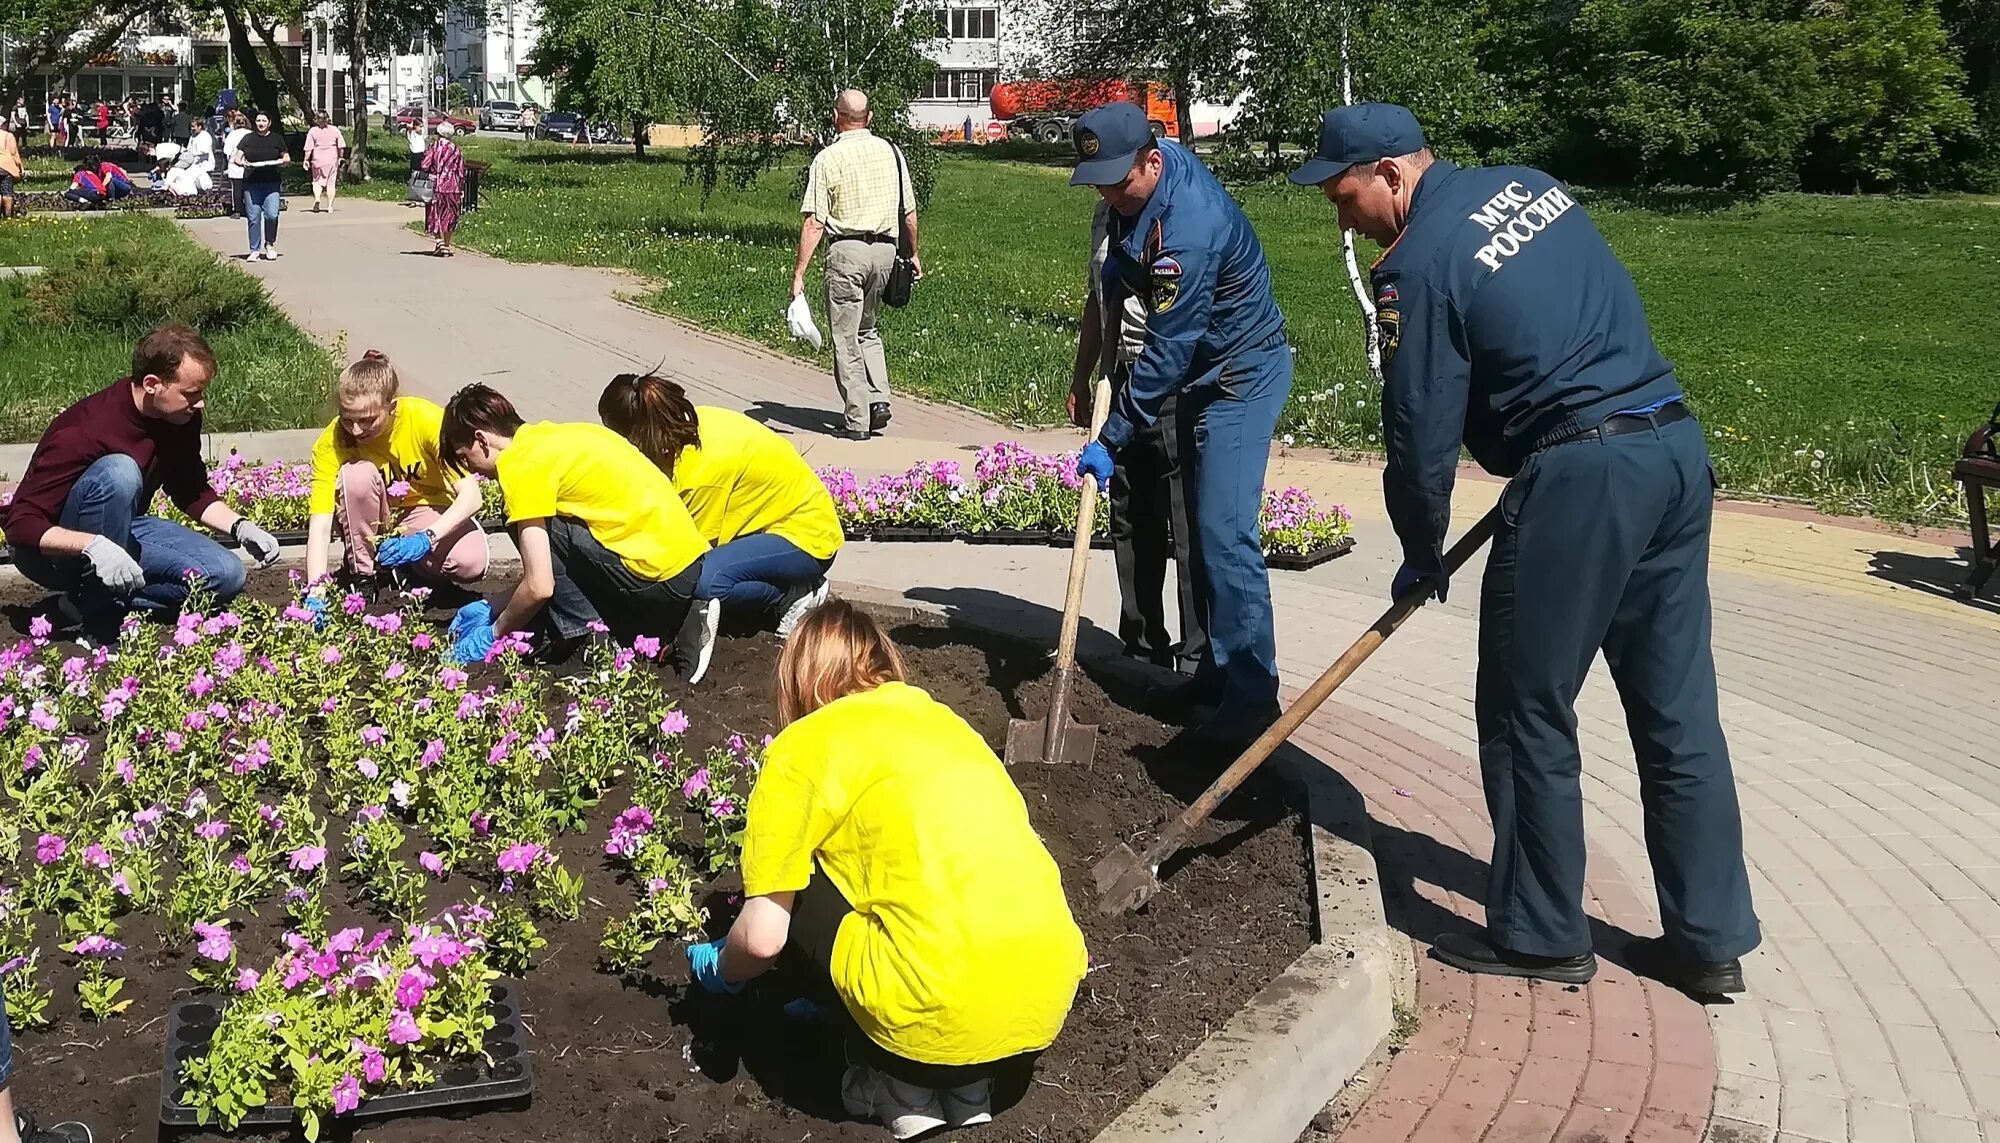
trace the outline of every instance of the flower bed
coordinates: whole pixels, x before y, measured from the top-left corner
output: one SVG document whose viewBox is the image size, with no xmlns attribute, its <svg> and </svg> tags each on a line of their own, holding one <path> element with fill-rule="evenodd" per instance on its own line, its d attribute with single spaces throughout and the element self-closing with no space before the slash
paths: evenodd
<svg viewBox="0 0 2000 1143">
<path fill-rule="evenodd" d="M 23 215 L 67 213 L 112 213 L 173 208 L 176 218 L 193 219 L 218 217 L 228 212 L 230 195 L 226 189 L 215 189 L 184 197 L 175 197 L 162 192 L 143 188 L 126 197 L 108 202 L 99 207 L 87 208 L 62 196 L 60 192 L 42 191 L 20 193 L 16 197 L 17 208 Z"/>
<path fill-rule="evenodd" d="M 772 720 L 770 638 L 723 639 L 703 688 L 683 694 L 656 662 L 657 646 L 603 647 L 574 680 L 556 681 L 510 654 L 467 672 L 443 664 L 433 614 L 345 606 L 324 633 L 261 584 L 232 611 L 134 630 L 114 652 L 31 642 L 0 652 L 0 880 L 0 960 L 24 1078 L 44 1104 L 91 1119 L 107 1139 L 150 1130 L 160 1104 L 119 1078 L 156 1072 L 169 1039 L 161 1018 L 191 990 L 229 996 L 167 1084 L 169 1100 L 225 1119 L 266 1101 L 297 1106 L 319 1122 L 367 1113 L 432 1078 L 500 1076 L 485 993 L 495 974 L 519 979 L 536 1083 L 531 1106 L 483 1115 L 475 1135 L 556 1143 L 631 1137 L 879 1139 L 880 1128 L 846 1121 L 838 1105 L 839 1047 L 827 1029 L 786 1020 L 782 976 L 735 999 L 688 992 L 678 941 L 727 922 L 744 799 Z M 1033 1088 L 981 1138 L 1086 1140 L 1304 948 L 1307 886 L 1292 820 L 1268 792 L 1234 800 L 1227 820 L 1196 839 L 1198 854 L 1144 917 L 1098 917 L 1088 868 L 1106 845 L 1179 809 L 1169 790 L 1211 773 L 1213 760 L 1175 747 L 1173 729 L 1116 705 L 1084 682 L 1077 710 L 1104 730 L 1094 768 L 1032 767 L 1016 773 L 1038 829 L 1056 857 L 1094 959 L 1085 989 Z M 916 680 L 998 742 L 1013 708 L 1045 705 L 1046 650 L 919 626 L 898 631 Z M 384 1139 L 427 1140 L 466 1128 L 400 1127 Z M 636 1110 L 650 1135 L 603 1129 Z M 990 688 L 994 677 L 1035 680 L 1006 695 Z M 0 604 L 35 596 L 18 585 L 0 591 Z"/>
</svg>

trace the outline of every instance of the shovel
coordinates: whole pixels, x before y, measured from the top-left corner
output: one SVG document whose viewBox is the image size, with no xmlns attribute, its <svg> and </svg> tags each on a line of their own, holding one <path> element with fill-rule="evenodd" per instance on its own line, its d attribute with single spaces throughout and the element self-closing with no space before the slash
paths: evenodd
<svg viewBox="0 0 2000 1143">
<path fill-rule="evenodd" d="M 1136 909 L 1148 902 L 1162 887 L 1156 874 L 1162 862 L 1182 847 L 1189 835 L 1253 772 L 1421 606 L 1429 594 L 1420 587 L 1393 602 L 1389 609 L 1300 696 L 1194 803 L 1169 823 L 1142 854 L 1122 842 L 1093 867 L 1101 914 L 1110 916 Z M 1444 562 L 1447 575 L 1454 573 L 1495 534 L 1499 510 L 1497 506 L 1472 526 L 1447 553 Z"/>
<path fill-rule="evenodd" d="M 1074 722 L 1068 713 L 1082 595 L 1089 556 L 1098 488 L 1095 478 L 1086 477 L 1082 482 L 1062 626 L 1058 646 L 1050 707 L 1044 720 L 1016 719 L 1010 722 L 1004 758 L 1007 765 L 1033 760 L 1087 764 L 1093 759 L 1098 727 Z M 1110 396 L 1109 382 L 1101 377 L 1094 388 L 1091 417 L 1091 440 L 1096 438 L 1108 415 Z"/>
</svg>

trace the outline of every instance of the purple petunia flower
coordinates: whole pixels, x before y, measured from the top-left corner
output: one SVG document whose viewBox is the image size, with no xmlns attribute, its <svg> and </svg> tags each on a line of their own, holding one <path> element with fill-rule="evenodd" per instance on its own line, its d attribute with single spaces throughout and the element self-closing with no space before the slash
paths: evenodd
<svg viewBox="0 0 2000 1143">
<path fill-rule="evenodd" d="M 446 875 L 446 868 L 443 860 L 437 853 L 425 851 L 418 855 L 418 865 L 434 877 L 441 879 Z"/>
<path fill-rule="evenodd" d="M 422 1038 L 422 1033 L 414 1018 L 407 1009 L 398 1009 L 392 1014 L 387 1034 L 391 1043 L 401 1046 L 405 1046 L 419 1042 Z"/>
<path fill-rule="evenodd" d="M 79 939 L 73 947 L 73 951 L 80 956 L 95 956 L 109 959 L 121 956 L 125 949 L 123 944 L 101 934 L 92 934 Z"/>
<path fill-rule="evenodd" d="M 36 849 L 36 860 L 39 865 L 48 866 L 61 859 L 68 847 L 67 839 L 59 835 L 43 833 L 38 839 Z"/>
<path fill-rule="evenodd" d="M 500 856 L 497 863 L 500 871 L 510 874 L 523 874 L 529 871 L 544 851 L 541 845 L 533 843 L 518 843 L 507 848 Z"/>
<path fill-rule="evenodd" d="M 332 1088 L 332 1110 L 335 1115 L 346 1114 L 357 1109 L 361 1100 L 361 1090 L 359 1081 L 351 1074 L 343 1074 Z"/>
<path fill-rule="evenodd" d="M 290 852 L 288 864 L 291 869 L 301 872 L 309 872 L 320 867 L 326 858 L 328 850 L 323 846 L 305 845 Z"/>
<path fill-rule="evenodd" d="M 668 712 L 659 724 L 659 729 L 662 734 L 673 735 L 684 733 L 690 725 L 687 715 L 683 712 L 677 709 Z"/>
<path fill-rule="evenodd" d="M 195 923 L 192 930 L 201 938 L 196 951 L 203 957 L 219 963 L 229 960 L 234 951 L 232 935 L 227 925 L 216 923 Z"/>
<path fill-rule="evenodd" d="M 249 968 L 243 968 L 239 973 L 234 985 L 238 991 L 249 991 L 255 989 L 261 981 L 261 976 L 256 970 Z"/>
</svg>

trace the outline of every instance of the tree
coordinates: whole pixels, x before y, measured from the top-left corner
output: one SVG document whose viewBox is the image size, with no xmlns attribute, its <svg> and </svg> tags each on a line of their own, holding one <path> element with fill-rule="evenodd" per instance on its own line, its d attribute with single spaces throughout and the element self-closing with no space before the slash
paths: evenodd
<svg viewBox="0 0 2000 1143">
<path fill-rule="evenodd" d="M 1958 64 L 1936 8 L 1927 0 L 1837 0 L 1813 5 L 1806 26 L 1830 90 L 1838 90 L 1839 98 L 1829 99 L 1805 158 L 1807 183 L 1837 190 L 1923 188 L 1944 180 L 1946 148 L 1977 129 L 1973 108 L 1963 91 L 1965 72 Z"/>
<path fill-rule="evenodd" d="M 100 0 L 91 4 L 74 3 L 70 0 L 0 0 L 0 25 L 17 56 L 19 67 L 0 81 L 0 105 L 9 107 L 24 93 L 30 76 L 45 68 L 61 79 L 67 79 L 93 57 L 116 45 L 137 20 L 171 11 L 170 0 Z"/>
<path fill-rule="evenodd" d="M 533 54 L 533 73 L 559 79 L 565 100 L 586 117 L 629 124 L 636 155 L 644 158 L 648 124 L 669 121 L 678 113 L 674 93 L 687 87 L 688 77 L 712 55 L 694 31 L 709 14 L 703 6 L 672 0 L 547 0 L 542 16 L 543 31 Z"/>
<path fill-rule="evenodd" d="M 342 0 L 335 17 L 335 35 L 346 47 L 352 91 L 349 107 L 357 109 L 345 170 L 348 178 L 366 181 L 370 174 L 369 139 L 370 123 L 365 110 L 367 61 L 371 58 L 398 55 L 414 43 L 420 43 L 439 24 L 443 15 L 442 0 Z"/>
</svg>

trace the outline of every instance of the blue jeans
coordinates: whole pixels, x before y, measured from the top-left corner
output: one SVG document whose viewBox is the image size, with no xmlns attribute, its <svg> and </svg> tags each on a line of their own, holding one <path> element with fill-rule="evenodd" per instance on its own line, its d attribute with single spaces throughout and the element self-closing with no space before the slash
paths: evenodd
<svg viewBox="0 0 2000 1143">
<path fill-rule="evenodd" d="M 1279 688 L 1269 576 L 1262 552 L 1259 517 L 1270 444 L 1292 383 L 1293 361 L 1288 339 L 1281 335 L 1229 359 L 1213 374 L 1184 390 L 1179 413 L 1193 459 L 1195 559 L 1209 606 L 1209 644 L 1196 676 L 1220 688 L 1219 719 L 1254 718 L 1277 707 Z"/>
<path fill-rule="evenodd" d="M 260 251 L 265 244 L 276 244 L 281 207 L 281 188 L 279 184 L 246 184 L 243 188 L 246 217 L 248 221 L 249 248 L 253 252 Z"/>
<path fill-rule="evenodd" d="M 104 456 L 90 466 L 71 489 L 58 522 L 62 528 L 104 536 L 129 551 L 145 573 L 145 584 L 131 596 L 119 596 L 104 587 L 83 555 L 50 557 L 32 546 L 12 545 L 14 562 L 23 575 L 43 587 L 68 593 L 93 638 L 109 638 L 128 610 L 176 613 L 188 596 L 188 574 L 197 574 L 219 602 L 227 602 L 241 592 L 246 582 L 246 568 L 234 553 L 186 526 L 143 514 L 144 481 L 139 465 L 129 456 L 114 453 Z"/>
<path fill-rule="evenodd" d="M 833 560 L 817 560 L 784 538 L 766 532 L 742 536 L 707 553 L 694 598 L 700 601 L 720 599 L 727 608 L 775 610 L 793 589 L 807 589 L 822 579 Z"/>
<path fill-rule="evenodd" d="M 0 1090 L 5 1090 L 11 1081 L 14 1069 L 14 1063 L 12 1054 L 11 1031 L 5 1008 L 4 995 L 0 995 Z"/>
</svg>

